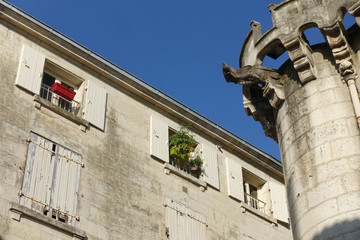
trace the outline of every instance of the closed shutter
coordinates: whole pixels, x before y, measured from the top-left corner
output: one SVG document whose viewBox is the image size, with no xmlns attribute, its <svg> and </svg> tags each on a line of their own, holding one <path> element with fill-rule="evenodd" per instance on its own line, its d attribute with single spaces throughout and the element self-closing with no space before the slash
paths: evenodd
<svg viewBox="0 0 360 240">
<path fill-rule="evenodd" d="M 288 216 L 287 202 L 286 191 L 285 186 L 279 183 L 275 182 L 269 182 L 270 191 L 271 195 L 271 201 L 272 205 L 273 217 L 280 220 L 284 222 L 288 222 L 289 214 Z"/>
<path fill-rule="evenodd" d="M 186 225 L 187 239 L 205 240 L 206 234 L 206 222 L 205 217 L 204 217 L 198 213 L 190 209 L 186 209 L 186 216 L 187 214 L 186 221 Z"/>
<path fill-rule="evenodd" d="M 21 57 L 16 80 L 16 85 L 24 88 L 35 94 L 39 94 L 41 85 L 43 72 L 45 61 L 45 56 L 41 53 L 29 47 L 24 45 L 22 51 Z"/>
<path fill-rule="evenodd" d="M 50 195 L 53 175 L 54 159 L 53 155 L 51 151 L 53 147 L 53 143 L 43 138 L 31 133 L 30 137 L 31 141 L 29 144 L 26 164 L 23 184 L 22 193 L 26 195 L 26 198 L 22 198 L 20 203 L 25 206 L 41 212 L 45 211 L 44 206 L 50 204 Z M 37 201 L 32 201 L 31 199 L 35 199 Z"/>
<path fill-rule="evenodd" d="M 102 130 L 104 130 L 105 118 L 106 107 L 107 97 L 107 93 L 104 88 L 101 87 L 92 81 L 89 81 L 88 83 L 85 108 L 84 118 L 92 124 Z"/>
<path fill-rule="evenodd" d="M 81 155 L 73 152 L 57 144 L 56 149 L 56 162 L 54 170 L 54 177 L 52 185 L 53 192 L 53 196 L 52 201 L 50 205 L 55 207 L 55 208 L 68 213 L 73 216 L 77 215 L 76 214 L 76 210 L 77 194 L 79 181 L 79 176 L 81 164 Z M 76 221 L 72 217 L 71 221 Z"/>
<path fill-rule="evenodd" d="M 244 201 L 243 179 L 242 172 L 242 168 L 240 164 L 236 161 L 230 158 L 226 158 L 227 172 L 228 188 L 228 192 L 229 196 L 230 196 L 241 201 Z"/>
<path fill-rule="evenodd" d="M 31 132 L 25 171 L 22 192 L 22 196 L 19 203 L 45 215 L 51 216 L 73 225 L 75 220 L 80 172 L 82 156 L 72 151 L 54 143 Z"/>
<path fill-rule="evenodd" d="M 150 119 L 150 155 L 159 159 L 165 162 L 169 162 L 169 147 L 168 143 L 169 139 L 168 129 L 168 125 L 160 120 L 153 116 L 151 116 Z"/>
<path fill-rule="evenodd" d="M 168 197 L 167 196 L 165 200 L 166 206 L 166 222 L 165 222 L 168 232 L 168 239 L 173 240 L 190 240 L 188 239 L 205 240 L 206 238 L 206 224 L 205 217 L 198 213 L 192 210 L 187 208 L 184 204 L 177 202 Z"/>
<path fill-rule="evenodd" d="M 205 182 L 217 189 L 219 189 L 219 172 L 218 167 L 217 150 L 213 147 L 208 146 L 204 144 L 202 146 L 202 158 L 204 162 L 203 170 L 204 178 Z"/>
</svg>

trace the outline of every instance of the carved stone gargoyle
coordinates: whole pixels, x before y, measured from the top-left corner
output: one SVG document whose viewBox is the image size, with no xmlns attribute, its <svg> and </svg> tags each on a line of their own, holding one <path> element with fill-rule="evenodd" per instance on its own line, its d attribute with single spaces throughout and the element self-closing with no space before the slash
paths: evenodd
<svg viewBox="0 0 360 240">
<path fill-rule="evenodd" d="M 223 62 L 223 73 L 227 82 L 231 82 L 243 85 L 243 89 L 244 107 L 247 115 L 252 115 L 256 121 L 260 121 L 264 129 L 265 135 L 277 141 L 277 137 L 275 125 L 274 113 L 274 109 L 278 109 L 284 101 L 285 97 L 283 86 L 282 76 L 275 70 L 261 66 L 246 66 L 239 69 L 234 69 Z"/>
</svg>

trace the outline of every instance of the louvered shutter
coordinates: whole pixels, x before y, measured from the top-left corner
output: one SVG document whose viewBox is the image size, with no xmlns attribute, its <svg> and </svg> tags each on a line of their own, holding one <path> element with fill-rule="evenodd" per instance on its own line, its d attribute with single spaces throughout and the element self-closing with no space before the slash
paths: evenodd
<svg viewBox="0 0 360 240">
<path fill-rule="evenodd" d="M 201 240 L 205 240 L 206 234 L 206 226 L 205 221 L 206 223 L 205 217 L 204 217 L 200 214 L 190 209 L 186 209 L 186 216 L 187 214 L 186 221 L 186 231 L 187 233 L 186 240 L 191 239 Z"/>
<path fill-rule="evenodd" d="M 186 209 L 185 205 L 177 202 L 169 198 L 166 198 L 165 202 L 167 206 L 166 211 L 166 218 L 165 223 L 168 230 L 169 239 L 172 240 L 187 240 L 186 235 L 187 235 L 186 226 L 186 215 L 185 213 Z"/>
<path fill-rule="evenodd" d="M 84 118 L 92 124 L 102 130 L 104 130 L 105 118 L 106 107 L 107 97 L 107 93 L 105 89 L 99 86 L 95 83 L 92 81 L 88 81 L 88 85 L 87 89 L 86 100 Z"/>
<path fill-rule="evenodd" d="M 206 238 L 206 222 L 205 217 L 198 213 L 188 208 L 183 204 L 175 201 L 168 197 L 167 196 L 165 200 L 166 206 L 166 218 L 165 223 L 168 230 L 168 239 L 173 240 L 190 240 L 188 239 L 205 240 Z"/>
<path fill-rule="evenodd" d="M 53 191 L 53 195 L 51 205 L 63 212 L 66 212 L 73 216 L 76 215 L 76 211 L 77 193 L 79 181 L 79 174 L 81 165 L 81 156 L 57 144 L 56 149 L 56 166 L 54 170 L 55 175 L 52 187 Z M 73 222 L 74 218 L 69 221 Z"/>
<path fill-rule="evenodd" d="M 31 208 L 40 212 L 44 212 L 44 206 L 49 205 L 50 201 L 50 196 L 52 177 L 53 171 L 52 170 L 54 165 L 53 156 L 51 152 L 52 147 L 53 143 L 31 132 L 30 137 L 31 141 L 29 144 L 26 164 L 23 185 L 22 191 L 27 197 L 21 199 L 20 203 L 25 206 Z M 34 199 L 38 202 L 33 202 L 28 199 Z"/>
<path fill-rule="evenodd" d="M 21 57 L 16 80 L 16 85 L 24 88 L 32 92 L 32 93 L 39 94 L 41 85 L 43 72 L 45 61 L 45 56 L 41 53 L 29 47 L 24 45 L 22 51 Z"/>
<path fill-rule="evenodd" d="M 227 172 L 228 188 L 228 192 L 229 196 L 230 196 L 241 201 L 244 201 L 243 179 L 242 172 L 242 168 L 240 164 L 236 161 L 230 158 L 226 158 Z"/>
<path fill-rule="evenodd" d="M 77 197 L 79 182 L 81 163 L 82 156 L 33 133 L 31 133 L 25 170 L 22 192 L 25 196 L 20 198 L 20 204 L 46 215 L 51 216 L 59 215 L 57 216 L 63 220 L 73 225 L 76 219 L 71 217 L 76 215 Z M 54 212 L 55 210 L 60 210 L 60 212 Z"/>
<path fill-rule="evenodd" d="M 168 132 L 168 125 L 162 121 L 151 115 L 150 120 L 150 155 L 159 159 L 165 162 L 169 162 L 169 148 L 168 143 L 169 139 Z"/>
<path fill-rule="evenodd" d="M 285 186 L 279 183 L 273 182 L 269 182 L 270 191 L 271 195 L 271 201 L 272 205 L 273 217 L 280 220 L 284 222 L 288 222 L 289 214 L 288 216 L 287 202 L 286 191 Z"/>
<path fill-rule="evenodd" d="M 204 144 L 202 144 L 202 158 L 204 162 L 203 165 L 203 170 L 204 178 L 205 182 L 206 182 L 217 189 L 219 189 L 219 172 L 218 167 L 217 150 L 213 147 L 208 146 Z"/>
</svg>

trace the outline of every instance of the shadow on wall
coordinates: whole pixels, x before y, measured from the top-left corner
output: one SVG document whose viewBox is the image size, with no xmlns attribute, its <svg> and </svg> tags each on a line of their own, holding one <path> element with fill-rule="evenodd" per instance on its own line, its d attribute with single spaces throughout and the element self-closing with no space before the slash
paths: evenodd
<svg viewBox="0 0 360 240">
<path fill-rule="evenodd" d="M 325 228 L 325 229 L 312 238 L 312 240 L 326 239 L 330 240 L 331 239 L 338 239 L 355 240 L 359 240 L 360 238 L 360 219 L 356 219 L 358 220 L 340 222 L 330 227 Z"/>
</svg>

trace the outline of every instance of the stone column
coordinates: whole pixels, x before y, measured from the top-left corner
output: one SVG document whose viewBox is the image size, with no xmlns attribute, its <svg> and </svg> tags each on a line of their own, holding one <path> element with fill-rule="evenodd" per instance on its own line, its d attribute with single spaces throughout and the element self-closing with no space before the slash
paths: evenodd
<svg viewBox="0 0 360 240">
<path fill-rule="evenodd" d="M 317 71 L 317 80 L 301 85 L 289 79 L 285 84 L 286 98 L 276 117 L 277 134 L 286 181 L 291 222 L 295 239 L 353 239 L 360 234 L 360 136 L 352 101 L 347 86 L 343 83 L 340 75 L 336 69 L 329 50 L 321 49 L 313 54 L 314 61 Z"/>
</svg>

